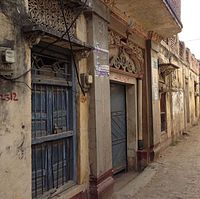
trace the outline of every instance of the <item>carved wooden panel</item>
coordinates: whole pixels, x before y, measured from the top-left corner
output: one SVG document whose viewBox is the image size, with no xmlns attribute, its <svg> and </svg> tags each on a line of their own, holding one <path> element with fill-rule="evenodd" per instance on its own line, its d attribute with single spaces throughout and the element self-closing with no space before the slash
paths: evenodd
<svg viewBox="0 0 200 199">
<path fill-rule="evenodd" d="M 144 62 L 145 64 L 144 57 L 144 50 L 135 44 L 131 41 L 130 40 L 124 41 L 124 38 L 120 35 L 110 30 L 109 33 L 109 57 L 110 67 L 130 73 L 140 77 L 143 75 L 144 71 Z"/>
<path fill-rule="evenodd" d="M 65 28 L 64 20 L 62 15 L 61 8 L 59 4 L 59 1 L 55 0 L 30 0 L 28 1 L 29 5 L 29 12 L 31 20 L 31 21 L 35 23 L 47 27 L 45 28 L 50 28 L 60 32 L 65 32 L 66 29 Z M 68 26 L 70 26 L 75 17 L 73 9 L 65 5 L 65 11 L 64 9 L 65 16 L 67 23 Z M 70 30 L 70 35 L 74 35 L 75 33 L 75 25 L 73 25 L 73 26 Z"/>
</svg>

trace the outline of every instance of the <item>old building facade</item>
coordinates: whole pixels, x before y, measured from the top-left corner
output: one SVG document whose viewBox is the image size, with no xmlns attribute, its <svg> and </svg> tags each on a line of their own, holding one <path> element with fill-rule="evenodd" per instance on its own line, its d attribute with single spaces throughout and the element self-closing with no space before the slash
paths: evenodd
<svg viewBox="0 0 200 199">
<path fill-rule="evenodd" d="M 110 0 L 68 0 L 1 0 L 0 5 L 0 24 L 3 28 L 0 32 L 0 113 L 0 198 L 4 199 L 53 198 L 111 198 L 114 182 L 114 176 L 121 171 L 142 170 L 167 146 L 189 127 L 197 123 L 199 118 L 199 63 L 194 56 L 176 36 L 181 30 L 182 26 L 180 20 L 180 0 L 173 1 L 169 0 L 162 1 L 154 0 L 150 3 L 145 0 L 138 1 Z"/>
</svg>

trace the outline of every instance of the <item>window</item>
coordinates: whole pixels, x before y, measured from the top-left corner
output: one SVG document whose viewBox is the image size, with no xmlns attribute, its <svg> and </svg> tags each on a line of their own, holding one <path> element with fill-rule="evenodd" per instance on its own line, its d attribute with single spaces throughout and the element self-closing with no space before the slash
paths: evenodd
<svg viewBox="0 0 200 199">
<path fill-rule="evenodd" d="M 160 110 L 161 124 L 161 132 L 166 131 L 167 126 L 166 119 L 166 93 L 161 93 L 160 102 Z"/>
<path fill-rule="evenodd" d="M 32 197 L 37 198 L 49 191 L 53 191 L 57 188 L 65 184 L 72 184 L 75 180 L 75 141 L 74 114 L 75 110 L 74 110 L 73 80 L 72 68 L 71 66 L 70 57 L 62 56 L 59 53 L 56 58 L 54 53 L 50 52 L 43 55 L 37 54 L 37 48 L 32 54 L 32 89 L 33 87 L 32 94 Z"/>
</svg>

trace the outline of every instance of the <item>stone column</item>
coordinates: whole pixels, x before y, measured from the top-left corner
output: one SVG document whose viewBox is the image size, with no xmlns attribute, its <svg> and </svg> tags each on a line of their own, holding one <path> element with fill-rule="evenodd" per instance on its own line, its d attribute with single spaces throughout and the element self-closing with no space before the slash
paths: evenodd
<svg viewBox="0 0 200 199">
<path fill-rule="evenodd" d="M 94 48 L 93 52 L 90 55 L 88 62 L 89 67 L 94 79 L 92 87 L 90 91 L 89 114 L 89 150 L 90 172 L 90 198 L 111 198 L 111 195 L 109 195 L 112 191 L 113 180 L 112 175 L 112 152 L 111 129 L 110 102 L 110 92 L 109 69 L 108 40 L 108 32 L 109 10 L 102 2 L 98 1 L 93 1 L 92 7 L 92 11 L 89 13 L 87 13 L 88 29 L 88 41 Z"/>
</svg>

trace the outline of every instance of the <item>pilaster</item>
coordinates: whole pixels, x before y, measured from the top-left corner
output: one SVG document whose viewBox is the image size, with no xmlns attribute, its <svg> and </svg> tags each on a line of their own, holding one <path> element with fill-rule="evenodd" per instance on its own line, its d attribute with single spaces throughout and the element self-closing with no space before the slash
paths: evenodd
<svg viewBox="0 0 200 199">
<path fill-rule="evenodd" d="M 110 99 L 110 92 L 109 69 L 108 40 L 108 29 L 109 11 L 106 6 L 99 1 L 94 1 L 92 7 L 92 12 L 87 13 L 88 29 L 88 41 L 94 48 L 93 52 L 89 55 L 88 63 L 89 67 L 94 79 L 94 83 L 90 91 L 89 123 L 89 150 L 90 172 L 90 198 L 111 198 L 112 188 L 113 183 L 112 172 L 112 147 L 111 134 Z"/>
</svg>

